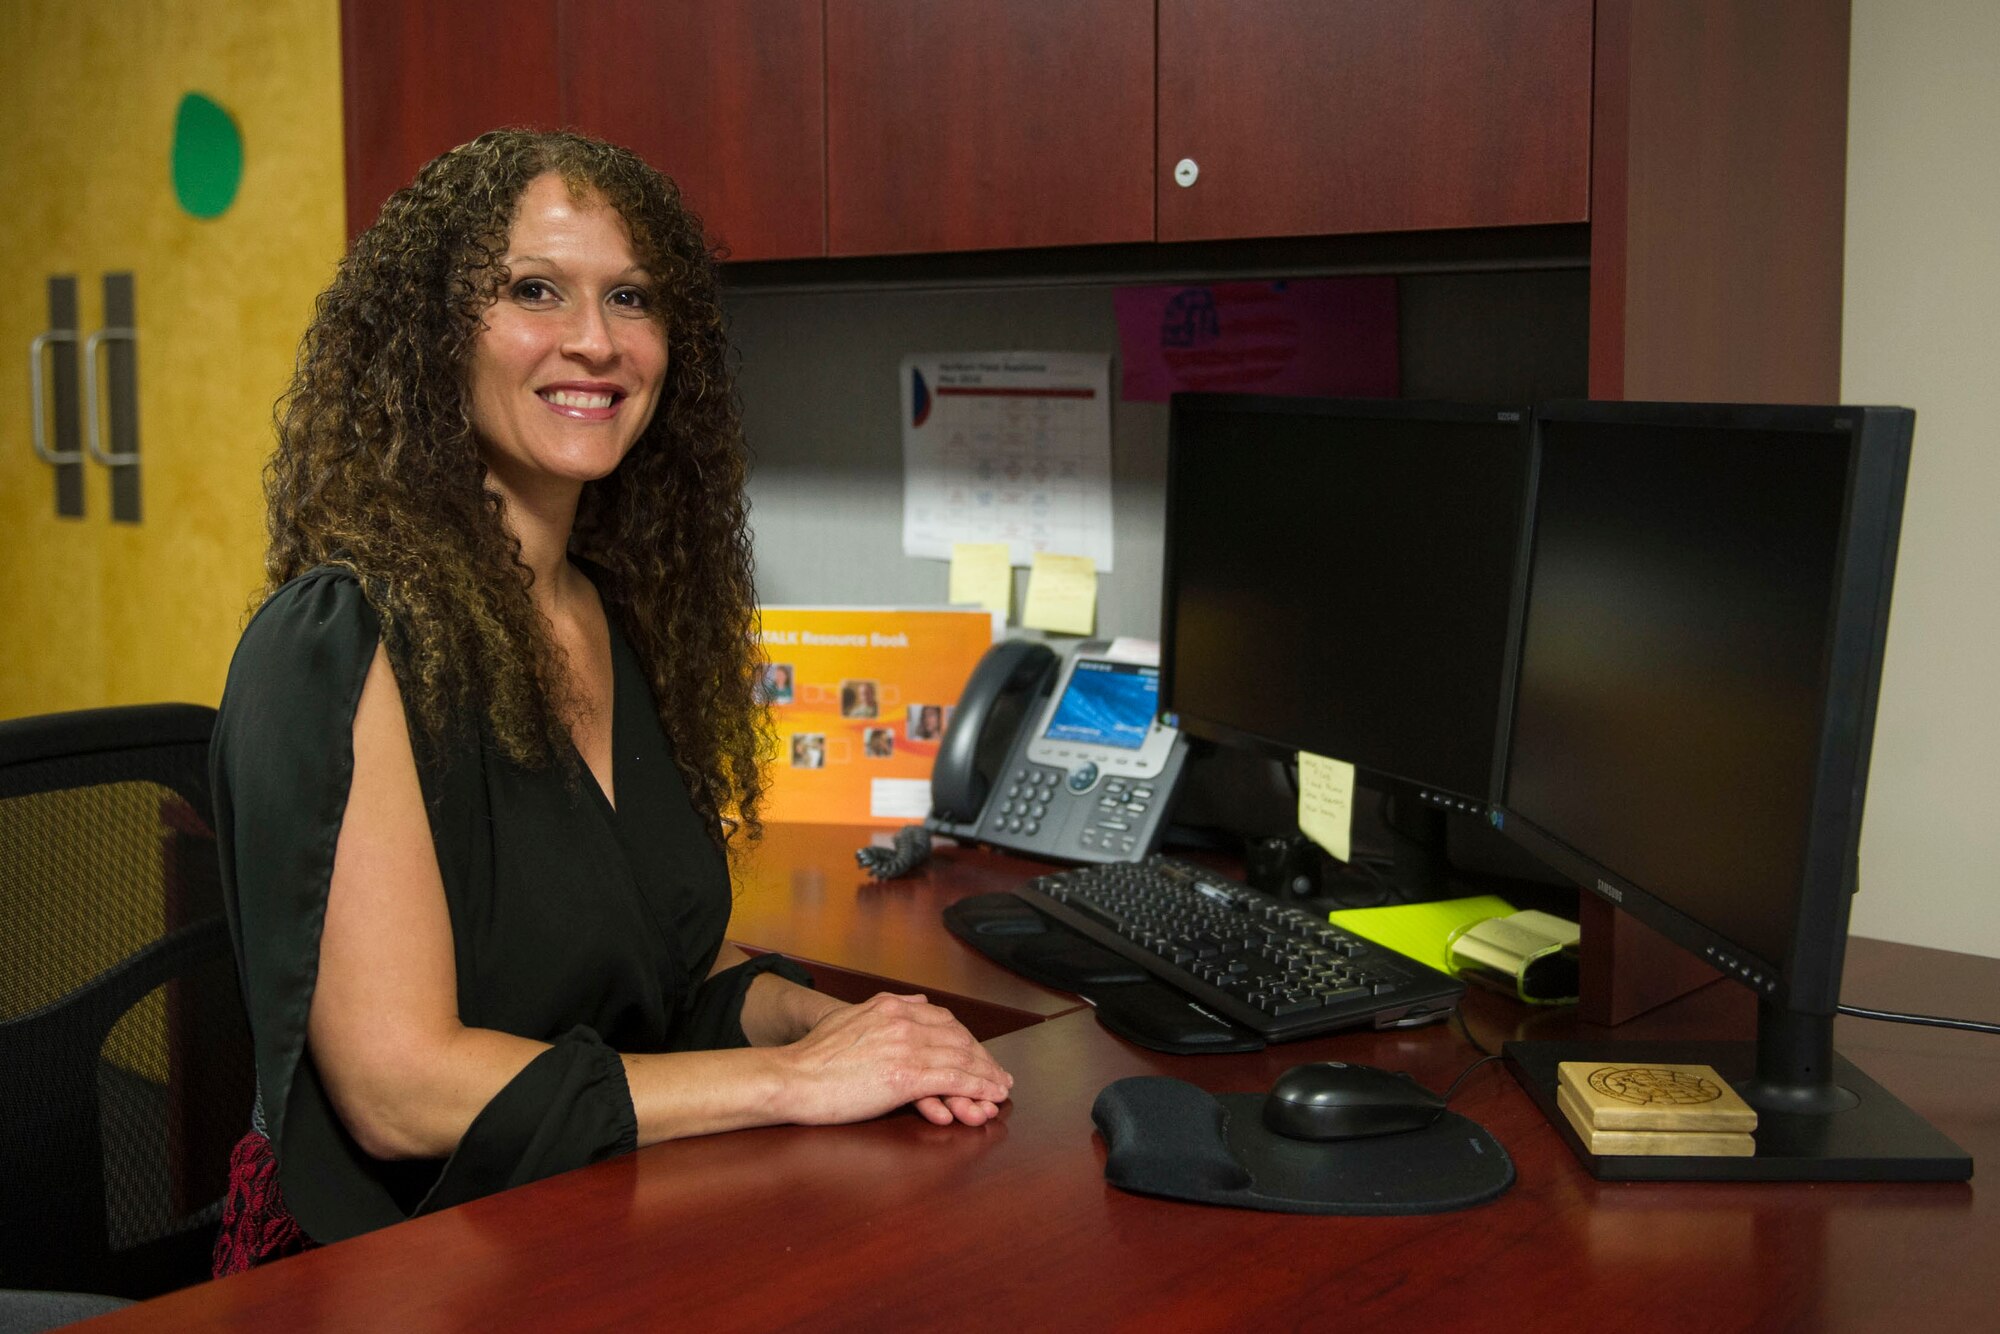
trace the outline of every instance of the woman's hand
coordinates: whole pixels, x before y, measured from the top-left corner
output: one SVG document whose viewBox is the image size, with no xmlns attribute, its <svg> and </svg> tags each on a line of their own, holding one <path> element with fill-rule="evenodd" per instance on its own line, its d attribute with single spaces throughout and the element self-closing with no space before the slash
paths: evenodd
<svg viewBox="0 0 2000 1334">
<path fill-rule="evenodd" d="M 931 1123 L 981 1125 L 997 1115 L 999 1104 L 1008 1098 L 1014 1080 L 946 1009 L 930 1004 L 924 996 L 880 993 L 864 1003 L 829 1009 L 801 1039 L 779 1050 L 786 1064 L 783 1119 L 802 1124 L 832 1124 L 869 1119 L 909 1103 Z"/>
<path fill-rule="evenodd" d="M 848 1007 L 845 1003 L 812 988 L 802 987 L 773 973 L 763 973 L 753 979 L 745 994 L 738 1021 L 752 1047 L 780 1047 L 801 1039 L 831 1012 Z M 751 957 L 735 946 L 724 943 L 710 972 L 711 977 L 727 969 L 748 962 Z"/>
</svg>

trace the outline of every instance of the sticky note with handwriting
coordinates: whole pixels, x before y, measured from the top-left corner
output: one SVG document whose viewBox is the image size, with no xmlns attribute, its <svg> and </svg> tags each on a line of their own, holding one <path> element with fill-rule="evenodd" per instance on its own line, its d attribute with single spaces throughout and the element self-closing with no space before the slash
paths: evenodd
<svg viewBox="0 0 2000 1334">
<path fill-rule="evenodd" d="M 948 602 L 957 605 L 977 605 L 1006 617 L 1010 610 L 1012 589 L 1012 572 L 1009 543 L 953 543 L 949 574 Z"/>
<path fill-rule="evenodd" d="M 1023 626 L 1056 632 L 1087 636 L 1093 631 L 1096 594 L 1096 573 L 1094 564 L 1088 556 L 1061 555 L 1043 552 L 1035 554 L 1030 573 L 1021 621 Z"/>
<path fill-rule="evenodd" d="M 1301 831 L 1334 857 L 1344 862 L 1350 858 L 1353 787 L 1355 783 L 1354 765 L 1301 750 L 1298 755 L 1299 786 L 1298 819 Z"/>
</svg>

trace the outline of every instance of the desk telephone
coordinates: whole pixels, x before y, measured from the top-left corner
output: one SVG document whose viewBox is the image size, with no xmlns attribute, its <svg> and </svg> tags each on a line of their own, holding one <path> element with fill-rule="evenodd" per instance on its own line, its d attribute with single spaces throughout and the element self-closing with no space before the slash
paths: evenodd
<svg viewBox="0 0 2000 1334">
<path fill-rule="evenodd" d="M 990 649 L 975 669 L 941 741 L 931 781 L 933 811 L 924 826 L 933 832 L 1033 855 L 1078 862 L 1137 861 L 1155 851 L 1171 810 L 1188 745 L 1176 729 L 1158 721 L 1158 649 L 1096 640 L 1081 642 L 1060 659 L 1045 644 L 1011 639 Z"/>
</svg>

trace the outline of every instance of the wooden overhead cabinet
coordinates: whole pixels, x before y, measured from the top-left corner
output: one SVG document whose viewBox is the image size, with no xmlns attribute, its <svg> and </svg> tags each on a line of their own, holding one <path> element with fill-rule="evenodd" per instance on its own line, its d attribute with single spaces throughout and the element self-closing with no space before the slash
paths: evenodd
<svg viewBox="0 0 2000 1334">
<path fill-rule="evenodd" d="M 845 256 L 1153 241 L 1154 0 L 826 0 L 828 254 Z"/>
<path fill-rule="evenodd" d="M 742 260 L 808 258 L 825 254 L 825 140 L 822 0 L 731 0 L 723 4 L 660 3 L 656 0 L 560 0 L 563 123 L 631 148 L 674 179 L 727 258 Z"/>
<path fill-rule="evenodd" d="M 676 180 L 714 239 L 736 259 L 812 258 L 825 253 L 823 62 L 821 0 L 735 0 L 721 6 L 632 0 L 342 0 L 349 235 L 371 224 L 384 201 L 433 156 L 497 126 L 577 127 L 632 148 Z"/>
<path fill-rule="evenodd" d="M 1584 0 L 1158 0 L 1158 240 L 1177 241 L 1570 223 L 1588 218 L 1591 127 L 1592 3 Z"/>
<path fill-rule="evenodd" d="M 555 126 L 561 117 L 555 0 L 344 0 L 341 4 L 347 218 L 350 239 L 372 223 L 389 195 L 411 181 L 419 168 L 433 157 L 492 128 L 507 125 Z"/>
<path fill-rule="evenodd" d="M 623 0 L 343 1 L 350 233 L 372 220 L 382 201 L 433 155 L 494 125 L 575 126 L 631 146 L 676 179 L 732 259 L 806 258 L 1582 222 L 1589 209 L 1592 12 L 1591 0 L 1063 0 L 737 0 L 724 6 Z"/>
</svg>

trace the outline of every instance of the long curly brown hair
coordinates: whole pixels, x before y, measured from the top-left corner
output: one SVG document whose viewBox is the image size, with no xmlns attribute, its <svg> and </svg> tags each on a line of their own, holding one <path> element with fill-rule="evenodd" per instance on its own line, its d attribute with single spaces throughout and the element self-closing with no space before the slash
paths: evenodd
<svg viewBox="0 0 2000 1334">
<path fill-rule="evenodd" d="M 319 564 L 352 568 L 383 622 L 406 706 L 433 746 L 467 719 L 478 719 L 506 757 L 529 768 L 574 764 L 564 659 L 529 596 L 530 576 L 487 479 L 471 423 L 467 368 L 484 314 L 510 279 L 502 259 L 523 192 L 538 175 L 558 173 L 578 199 L 599 195 L 625 219 L 669 338 L 669 368 L 653 418 L 614 474 L 584 486 L 570 549 L 600 566 L 603 598 L 642 663 L 696 809 L 721 847 L 756 841 L 770 726 L 756 687 L 761 666 L 744 487 L 746 463 L 711 250 L 674 184 L 629 151 L 575 134 L 492 131 L 429 162 L 356 241 L 318 302 L 278 417 L 278 447 L 266 470 L 269 534 L 266 593 Z"/>
</svg>

